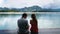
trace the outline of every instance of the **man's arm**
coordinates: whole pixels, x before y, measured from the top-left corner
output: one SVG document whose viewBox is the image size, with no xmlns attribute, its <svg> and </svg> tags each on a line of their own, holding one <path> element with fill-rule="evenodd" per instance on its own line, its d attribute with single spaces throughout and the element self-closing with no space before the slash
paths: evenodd
<svg viewBox="0 0 60 34">
<path fill-rule="evenodd" d="M 26 28 L 29 29 L 29 25 L 27 20 L 26 23 Z"/>
<path fill-rule="evenodd" d="M 19 26 L 19 19 L 17 22 L 18 28 Z"/>
</svg>

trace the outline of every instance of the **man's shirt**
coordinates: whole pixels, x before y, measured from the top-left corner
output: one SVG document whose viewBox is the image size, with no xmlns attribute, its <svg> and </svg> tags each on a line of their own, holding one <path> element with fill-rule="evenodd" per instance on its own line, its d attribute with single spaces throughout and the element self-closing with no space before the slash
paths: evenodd
<svg viewBox="0 0 60 34">
<path fill-rule="evenodd" d="M 23 19 L 19 19 L 18 22 L 19 31 L 21 32 L 25 32 L 28 31 L 28 21 L 26 19 L 22 18 Z"/>
</svg>

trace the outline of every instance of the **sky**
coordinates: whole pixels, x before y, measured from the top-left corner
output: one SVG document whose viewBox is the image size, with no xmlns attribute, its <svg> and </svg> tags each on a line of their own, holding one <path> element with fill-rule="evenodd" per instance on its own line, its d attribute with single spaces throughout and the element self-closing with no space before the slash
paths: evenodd
<svg viewBox="0 0 60 34">
<path fill-rule="evenodd" d="M 28 7 L 32 6 L 37 5 L 43 8 L 51 8 L 49 7 L 53 8 L 51 7 L 55 8 L 53 7 L 59 8 L 60 7 L 59 2 L 60 4 L 60 0 L 0 0 L 0 7 L 4 7 L 13 8 L 19 8 Z"/>
<path fill-rule="evenodd" d="M 41 6 L 42 7 L 51 3 L 53 3 L 53 0 L 37 0 L 39 1 L 35 0 L 0 0 L 0 7 L 8 7 L 12 8 L 13 7 L 17 8 L 28 7 L 35 5 Z"/>
</svg>

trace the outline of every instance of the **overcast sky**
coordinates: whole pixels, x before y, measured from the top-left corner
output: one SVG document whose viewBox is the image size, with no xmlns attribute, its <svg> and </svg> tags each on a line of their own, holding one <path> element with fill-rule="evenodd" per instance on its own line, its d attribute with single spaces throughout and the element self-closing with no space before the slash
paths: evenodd
<svg viewBox="0 0 60 34">
<path fill-rule="evenodd" d="M 59 2 L 60 4 L 60 0 L 0 0 L 0 7 L 4 7 L 15 8 L 19 8 L 28 7 L 32 6 L 37 5 L 44 8 L 44 7 L 49 8 L 52 6 L 54 7 L 58 6 L 56 7 L 60 7 Z"/>
</svg>

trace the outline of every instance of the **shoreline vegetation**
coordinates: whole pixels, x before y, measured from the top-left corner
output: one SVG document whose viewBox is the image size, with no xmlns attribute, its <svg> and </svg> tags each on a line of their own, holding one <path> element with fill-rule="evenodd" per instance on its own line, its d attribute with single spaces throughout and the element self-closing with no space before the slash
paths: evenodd
<svg viewBox="0 0 60 34">
<path fill-rule="evenodd" d="M 60 14 L 60 12 L 0 12 L 0 14 L 21 14 L 25 13 L 30 14 Z"/>
</svg>

